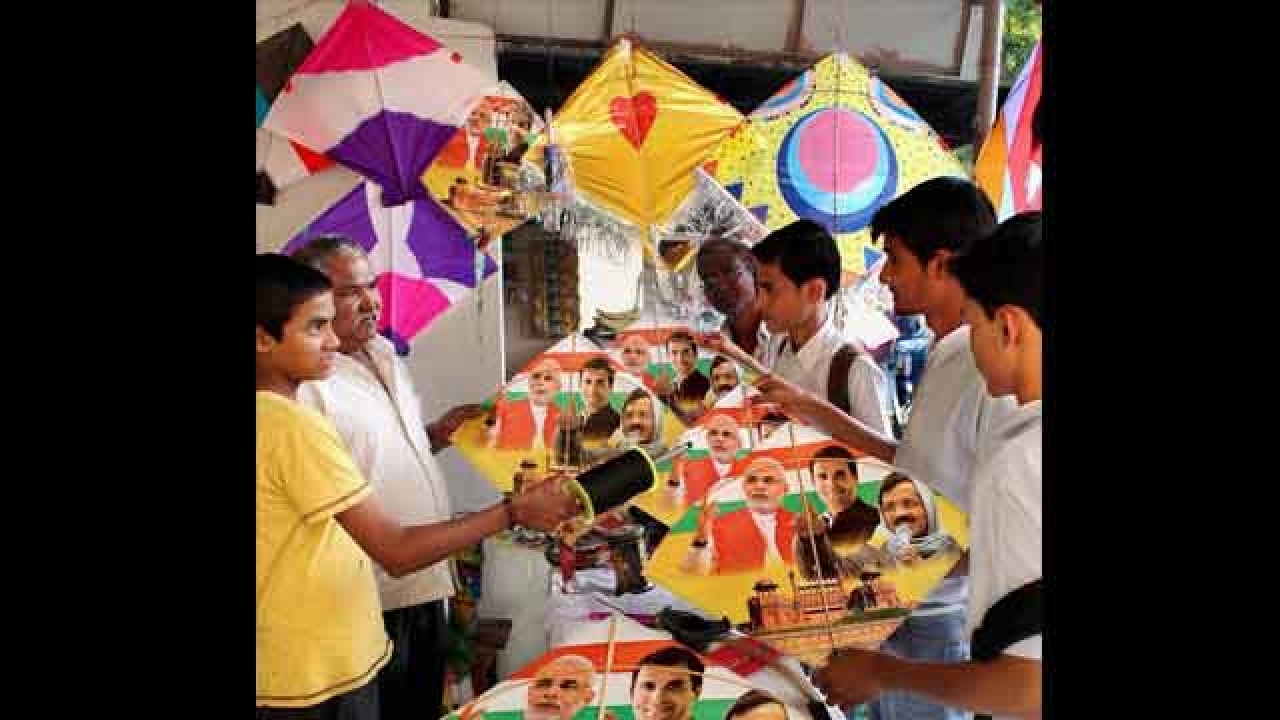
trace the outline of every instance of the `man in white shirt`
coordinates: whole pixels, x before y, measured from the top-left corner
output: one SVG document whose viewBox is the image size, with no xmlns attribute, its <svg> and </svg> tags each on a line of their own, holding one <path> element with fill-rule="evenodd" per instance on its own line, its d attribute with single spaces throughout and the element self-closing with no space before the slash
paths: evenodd
<svg viewBox="0 0 1280 720">
<path fill-rule="evenodd" d="M 381 306 L 372 270 L 361 246 L 343 237 L 322 235 L 297 252 L 293 258 L 326 274 L 332 283 L 336 312 L 332 327 L 341 342 L 334 373 L 326 379 L 301 384 L 296 399 L 327 416 L 341 435 L 362 475 L 370 481 L 379 500 L 391 518 L 408 527 L 450 522 L 451 510 L 447 489 L 420 414 L 420 402 L 405 364 L 396 356 L 393 345 L 375 331 Z M 447 558 L 399 578 L 375 562 L 375 572 L 386 629 L 394 644 L 393 657 L 378 677 L 383 719 L 438 717 L 442 697 L 446 635 L 444 603 L 455 592 Z M 476 542 L 475 537 L 444 540 L 451 532 L 441 527 L 441 540 L 456 550 Z"/>
<path fill-rule="evenodd" d="M 840 288 L 840 256 L 834 240 L 826 230 L 809 220 L 799 220 L 770 233 L 751 249 L 758 264 L 758 287 L 759 301 L 770 337 L 764 350 L 756 355 L 772 373 L 842 409 L 876 433 L 889 436 L 890 424 L 887 409 L 888 388 L 884 372 L 870 355 L 846 344 L 843 335 L 832 319 L 828 306 Z M 840 365 L 833 366 L 838 354 L 843 356 Z"/>
<path fill-rule="evenodd" d="M 973 473 L 970 518 L 972 588 L 966 627 L 972 634 L 973 661 L 961 663 L 914 662 L 879 653 L 844 651 L 814 676 L 831 703 L 858 703 L 890 690 L 905 690 L 950 706 L 988 713 L 997 718 L 1041 716 L 1041 612 L 1039 589 L 1042 576 L 1042 353 L 1043 261 L 1039 212 L 1016 215 L 952 259 L 951 270 L 967 294 L 963 317 L 970 327 L 972 356 L 992 396 L 1014 395 L 1019 407 L 992 424 Z"/>
<path fill-rule="evenodd" d="M 768 340 L 768 334 L 764 327 L 763 316 L 757 298 L 757 264 L 748 245 L 713 235 L 701 243 L 696 260 L 696 268 L 706 299 L 716 311 L 725 316 L 724 330 L 734 343 L 750 354 L 756 354 Z"/>
</svg>

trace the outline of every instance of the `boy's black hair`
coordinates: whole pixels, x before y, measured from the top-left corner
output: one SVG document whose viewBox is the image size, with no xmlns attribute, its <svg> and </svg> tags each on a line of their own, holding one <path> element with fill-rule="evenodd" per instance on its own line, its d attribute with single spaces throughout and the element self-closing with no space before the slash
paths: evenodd
<svg viewBox="0 0 1280 720">
<path fill-rule="evenodd" d="M 992 204 L 980 187 L 964 178 L 944 176 L 926 180 L 878 209 L 872 218 L 871 236 L 878 239 L 888 234 L 902 241 L 923 266 L 940 251 L 960 252 L 978 239 L 990 234 L 996 225 L 996 217 Z"/>
<path fill-rule="evenodd" d="M 256 256 L 255 267 L 256 324 L 277 340 L 283 339 L 283 328 L 296 308 L 318 294 L 330 290 L 332 286 L 326 275 L 311 267 L 300 263 L 284 255 L 273 253 L 264 253 Z"/>
<path fill-rule="evenodd" d="M 824 300 L 833 297 L 840 288 L 841 264 L 839 252 L 834 239 L 823 227 L 808 219 L 800 219 L 770 233 L 750 250 L 760 264 L 778 264 L 782 273 L 798 287 L 810 279 L 822 278 L 826 284 Z"/>
<path fill-rule="evenodd" d="M 1039 211 L 1018 214 L 1004 221 L 987 237 L 976 242 L 965 252 L 952 258 L 951 270 L 971 299 L 980 305 L 989 317 L 1001 306 L 1010 305 L 1022 308 L 1029 314 L 1038 326 L 1042 326 L 1043 286 L 1042 219 Z"/>
</svg>

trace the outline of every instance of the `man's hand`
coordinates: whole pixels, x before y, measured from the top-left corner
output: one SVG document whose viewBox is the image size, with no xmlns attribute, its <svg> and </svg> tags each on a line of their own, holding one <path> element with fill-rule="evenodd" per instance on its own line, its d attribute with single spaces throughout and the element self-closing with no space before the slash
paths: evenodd
<svg viewBox="0 0 1280 720">
<path fill-rule="evenodd" d="M 563 476 L 553 476 L 531 488 L 522 488 L 522 492 L 512 496 L 510 503 L 511 525 L 517 525 L 551 533 L 564 522 L 578 516 L 581 510 L 577 499 L 565 489 Z"/>
<path fill-rule="evenodd" d="M 807 520 L 804 513 L 797 515 L 794 526 L 797 534 L 802 538 L 806 540 L 810 537 L 810 530 L 812 530 L 812 535 L 819 538 L 825 534 L 827 529 L 825 520 L 814 510 L 810 508 L 807 514 Z"/>
<path fill-rule="evenodd" d="M 813 677 L 814 685 L 825 694 L 827 704 L 842 707 L 866 703 L 884 692 L 882 674 L 886 663 L 893 662 L 893 658 L 879 653 L 853 648 L 844 648 L 833 653 L 826 666 L 816 671 Z"/>
<path fill-rule="evenodd" d="M 659 396 L 665 398 L 669 397 L 674 391 L 674 383 L 671 375 L 664 373 L 656 375 L 654 382 L 653 391 Z"/>
<path fill-rule="evenodd" d="M 726 356 L 744 368 L 758 375 L 768 375 L 768 370 L 761 365 L 752 355 L 733 342 L 731 338 L 721 330 L 713 333 L 698 334 L 695 338 L 695 342 L 699 345 Z"/>
<path fill-rule="evenodd" d="M 470 419 L 484 415 L 486 411 L 480 404 L 466 404 L 452 408 L 433 423 L 429 424 L 426 428 L 433 452 L 438 452 L 449 446 L 451 437 L 463 423 Z"/>
<path fill-rule="evenodd" d="M 483 717 L 487 710 L 486 708 L 480 706 L 475 700 L 460 709 L 457 716 L 457 720 L 478 720 Z"/>
<path fill-rule="evenodd" d="M 896 553 L 895 558 L 897 562 L 905 566 L 910 567 L 921 561 L 921 557 L 918 549 L 909 543 L 905 545 Z"/>
<path fill-rule="evenodd" d="M 805 418 L 809 418 L 810 401 L 811 395 L 807 391 L 775 374 L 766 374 L 756 381 L 755 386 L 761 394 L 760 402 L 775 404 L 785 413 Z"/>
<path fill-rule="evenodd" d="M 710 537 L 713 530 L 715 517 L 717 513 L 717 507 L 715 503 L 705 499 L 700 506 L 696 530 L 695 531 L 694 540 L 701 543 L 705 543 Z"/>
</svg>

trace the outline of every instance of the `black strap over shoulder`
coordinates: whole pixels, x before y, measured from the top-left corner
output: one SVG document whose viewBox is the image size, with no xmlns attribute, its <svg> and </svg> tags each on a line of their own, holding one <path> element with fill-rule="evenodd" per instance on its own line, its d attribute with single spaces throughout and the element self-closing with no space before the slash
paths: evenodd
<svg viewBox="0 0 1280 720">
<path fill-rule="evenodd" d="M 971 657 L 977 661 L 988 661 L 994 659 L 1006 649 L 1019 641 L 1042 633 L 1043 615 L 1042 597 L 1043 593 L 1041 578 L 1020 587 L 1004 596 L 987 611 L 980 626 L 974 631 L 971 644 Z M 990 720 L 990 716 L 975 714 L 975 720 Z"/>
<path fill-rule="evenodd" d="M 848 392 L 848 376 L 853 363 L 857 356 L 857 349 L 852 344 L 844 344 L 834 354 L 830 365 L 827 383 L 827 400 L 846 414 L 851 415 L 851 404 Z"/>
</svg>

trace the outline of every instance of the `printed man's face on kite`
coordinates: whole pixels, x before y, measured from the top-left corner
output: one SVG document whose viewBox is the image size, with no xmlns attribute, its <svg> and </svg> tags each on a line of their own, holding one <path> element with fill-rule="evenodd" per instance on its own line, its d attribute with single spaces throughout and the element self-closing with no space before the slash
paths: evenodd
<svg viewBox="0 0 1280 720">
<path fill-rule="evenodd" d="M 555 394 L 559 392 L 561 383 L 560 376 L 561 369 L 557 362 L 546 360 L 534 367 L 530 374 L 529 385 L 529 395 L 532 402 L 537 405 L 546 406 L 553 402 Z"/>
<path fill-rule="evenodd" d="M 621 425 L 624 434 L 633 442 L 639 444 L 648 444 L 654 441 L 656 423 L 652 401 L 648 396 L 631 400 L 624 408 Z"/>
<path fill-rule="evenodd" d="M 736 367 L 730 362 L 722 362 L 711 369 L 711 383 L 714 392 L 718 400 L 738 386 L 738 377 Z"/>
<path fill-rule="evenodd" d="M 649 345 L 642 336 L 634 335 L 625 339 L 621 345 L 621 356 L 624 367 L 630 372 L 638 376 L 645 372 L 649 361 Z"/>
<path fill-rule="evenodd" d="M 767 702 L 756 706 L 747 711 L 735 714 L 732 720 L 789 720 L 786 711 L 782 704 L 778 702 Z"/>
<path fill-rule="evenodd" d="M 697 350 L 694 344 L 684 340 L 673 340 L 668 342 L 668 348 L 674 366 L 681 377 L 688 377 L 694 372 L 697 356 Z"/>
<path fill-rule="evenodd" d="M 582 389 L 588 412 L 594 412 L 605 407 L 608 403 L 611 384 L 608 371 L 588 368 L 582 371 Z"/>
<path fill-rule="evenodd" d="M 706 435 L 708 447 L 714 460 L 720 463 L 728 463 L 732 461 L 736 453 L 741 446 L 737 423 L 730 417 L 726 415 L 719 415 L 707 422 Z"/>
<path fill-rule="evenodd" d="M 777 510 L 786 490 L 785 473 L 781 465 L 775 461 L 757 462 L 748 467 L 743 479 L 743 488 L 748 508 L 757 512 L 771 512 Z"/>
<path fill-rule="evenodd" d="M 594 694 L 591 684 L 593 672 L 588 660 L 562 657 L 544 666 L 537 673 L 529 686 L 525 716 L 528 720 L 569 720 L 582 708 L 590 702 Z"/>
<path fill-rule="evenodd" d="M 905 524 L 909 527 L 913 538 L 920 538 L 928 534 L 928 521 L 926 508 L 913 482 L 900 482 L 881 497 L 881 514 L 886 527 L 891 530 L 896 528 L 901 524 Z"/>
<path fill-rule="evenodd" d="M 818 459 L 813 464 L 813 475 L 816 489 L 823 500 L 830 508 L 832 512 L 838 512 L 852 505 L 856 499 L 857 479 L 851 468 L 852 461 L 841 459 Z"/>
<path fill-rule="evenodd" d="M 631 699 L 634 714 L 638 720 L 690 720 L 697 695 L 693 688 L 693 682 L 687 667 L 677 666 L 642 665 L 638 670 Z"/>
</svg>

